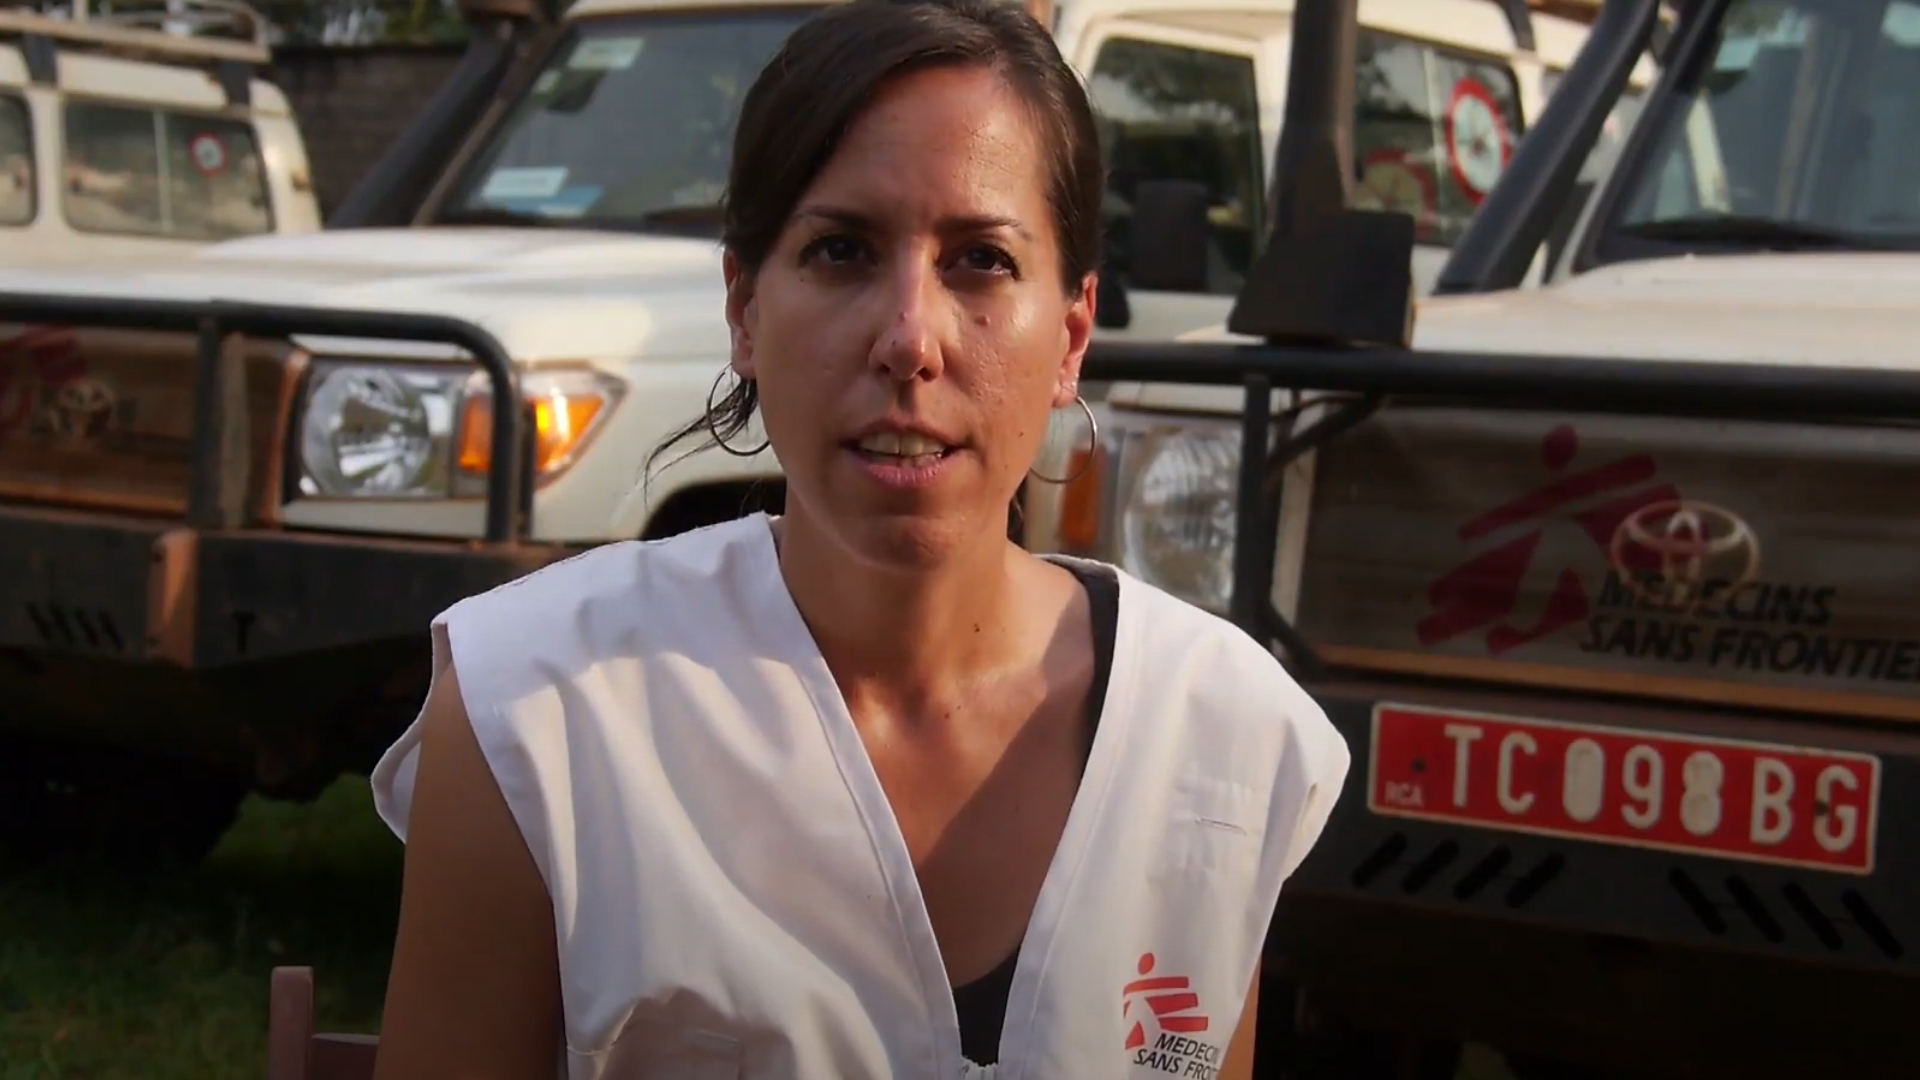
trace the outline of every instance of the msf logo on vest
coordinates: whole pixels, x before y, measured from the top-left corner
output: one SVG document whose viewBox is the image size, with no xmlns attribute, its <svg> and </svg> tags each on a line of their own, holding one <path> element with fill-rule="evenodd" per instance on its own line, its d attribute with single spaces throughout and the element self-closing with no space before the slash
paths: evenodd
<svg viewBox="0 0 1920 1080">
<path fill-rule="evenodd" d="M 1125 1047 L 1131 1056 L 1131 1065 L 1147 1067 L 1168 1075 L 1197 1080 L 1214 1080 L 1224 1058 L 1224 1047 L 1203 1037 L 1210 1031 L 1210 1017 L 1200 1010 L 1201 1003 L 1187 976 L 1154 976 L 1156 960 L 1152 953 L 1144 953 L 1136 964 L 1139 978 L 1126 984 L 1122 993 L 1123 1020 L 1127 1031 Z"/>
</svg>

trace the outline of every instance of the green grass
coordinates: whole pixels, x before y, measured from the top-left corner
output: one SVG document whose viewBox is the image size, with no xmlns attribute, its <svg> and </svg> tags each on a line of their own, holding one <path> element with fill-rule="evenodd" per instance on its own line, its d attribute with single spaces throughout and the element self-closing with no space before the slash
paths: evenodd
<svg viewBox="0 0 1920 1080">
<path fill-rule="evenodd" d="M 280 963 L 316 968 L 318 1024 L 325 1030 L 370 1031 L 377 1027 L 400 885 L 401 847 L 374 815 L 365 781 L 341 781 L 312 806 L 252 801 L 221 845 L 198 870 L 139 886 L 69 872 L 0 882 L 0 1080 L 255 1080 L 264 1074 L 268 974 Z"/>
</svg>

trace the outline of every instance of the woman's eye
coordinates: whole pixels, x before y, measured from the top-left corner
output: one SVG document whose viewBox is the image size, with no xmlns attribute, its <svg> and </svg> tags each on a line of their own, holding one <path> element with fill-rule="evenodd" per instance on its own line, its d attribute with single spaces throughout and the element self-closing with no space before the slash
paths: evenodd
<svg viewBox="0 0 1920 1080">
<path fill-rule="evenodd" d="M 862 254 L 861 245 L 851 237 L 836 234 L 821 237 L 809 244 L 803 252 L 804 261 L 823 261 L 830 265 L 843 265 L 858 260 Z"/>
<path fill-rule="evenodd" d="M 964 269 L 975 272 L 986 273 L 1006 273 L 1010 275 L 1017 275 L 1017 268 L 1009 255 L 999 248 L 989 245 L 977 245 L 967 249 L 961 256 L 960 262 Z"/>
</svg>

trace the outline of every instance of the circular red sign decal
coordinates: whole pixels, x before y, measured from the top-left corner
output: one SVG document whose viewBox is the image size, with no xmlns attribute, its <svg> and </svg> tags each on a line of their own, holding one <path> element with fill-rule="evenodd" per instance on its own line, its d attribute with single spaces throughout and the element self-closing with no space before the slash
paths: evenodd
<svg viewBox="0 0 1920 1080">
<path fill-rule="evenodd" d="M 1510 160 L 1514 146 L 1511 131 L 1493 95 L 1479 81 L 1464 78 L 1455 85 L 1444 116 L 1447 155 L 1451 174 L 1471 202 L 1477 205 L 1494 186 Z"/>
<path fill-rule="evenodd" d="M 223 171 L 227 163 L 227 153 L 223 143 L 217 136 L 209 133 L 202 133 L 193 137 L 187 146 L 195 169 L 204 176 L 213 176 Z"/>
</svg>

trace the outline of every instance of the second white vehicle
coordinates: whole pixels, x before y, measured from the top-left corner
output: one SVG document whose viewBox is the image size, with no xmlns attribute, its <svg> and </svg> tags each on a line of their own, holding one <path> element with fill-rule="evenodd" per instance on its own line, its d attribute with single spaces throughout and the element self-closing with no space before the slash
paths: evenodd
<svg viewBox="0 0 1920 1080">
<path fill-rule="evenodd" d="M 322 226 L 301 130 L 284 93 L 265 77 L 270 57 L 261 16 L 237 0 L 124 0 L 105 12 L 82 5 L 58 18 L 35 9 L 52 5 L 0 3 L 0 266 L 26 268 L 175 260 L 195 249 L 239 237 L 312 233 Z"/>
</svg>

